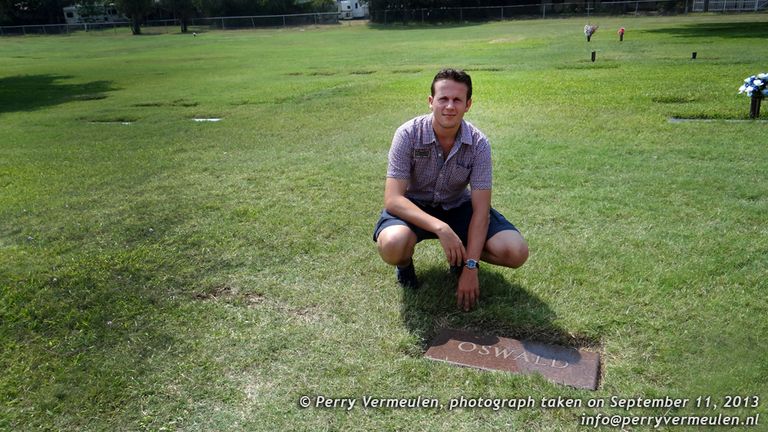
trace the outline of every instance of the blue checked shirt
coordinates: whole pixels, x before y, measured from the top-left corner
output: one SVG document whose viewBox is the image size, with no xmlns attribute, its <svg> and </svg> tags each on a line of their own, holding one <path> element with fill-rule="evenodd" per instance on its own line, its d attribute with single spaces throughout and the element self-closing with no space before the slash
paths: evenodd
<svg viewBox="0 0 768 432">
<path fill-rule="evenodd" d="M 436 138 L 432 125 L 433 114 L 413 118 L 398 128 L 394 136 L 390 150 L 387 177 L 409 181 L 405 196 L 425 206 L 441 206 L 445 209 L 455 208 L 470 199 L 470 192 L 467 188 L 482 190 L 492 189 L 492 169 L 490 144 L 484 134 L 468 122 L 462 121 L 458 135 L 448 156 L 444 160 L 441 147 Z"/>
</svg>

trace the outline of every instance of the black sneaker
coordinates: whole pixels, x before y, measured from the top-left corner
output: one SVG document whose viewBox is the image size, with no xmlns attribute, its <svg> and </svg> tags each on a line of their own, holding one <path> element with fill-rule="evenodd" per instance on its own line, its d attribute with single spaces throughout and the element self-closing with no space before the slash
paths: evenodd
<svg viewBox="0 0 768 432">
<path fill-rule="evenodd" d="M 412 261 L 407 267 L 402 268 L 398 266 L 396 268 L 396 277 L 399 284 L 404 287 L 414 289 L 418 288 L 418 282 L 415 271 L 415 268 Z"/>
</svg>

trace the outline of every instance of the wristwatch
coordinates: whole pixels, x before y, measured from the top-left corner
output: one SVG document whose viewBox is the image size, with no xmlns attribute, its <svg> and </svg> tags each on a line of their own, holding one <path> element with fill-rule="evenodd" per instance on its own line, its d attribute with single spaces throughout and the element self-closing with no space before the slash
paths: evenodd
<svg viewBox="0 0 768 432">
<path fill-rule="evenodd" d="M 476 260 L 472 259 L 468 259 L 466 262 L 466 267 L 469 269 L 479 269 L 479 262 Z"/>
</svg>

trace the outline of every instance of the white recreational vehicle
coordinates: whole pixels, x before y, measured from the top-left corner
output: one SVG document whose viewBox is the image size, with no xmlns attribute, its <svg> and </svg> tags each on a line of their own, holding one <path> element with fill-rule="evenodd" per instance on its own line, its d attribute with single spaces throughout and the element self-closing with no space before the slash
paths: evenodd
<svg viewBox="0 0 768 432">
<path fill-rule="evenodd" d="M 368 16 L 368 3 L 360 0 L 337 0 L 337 6 L 339 14 L 339 19 L 346 20 L 364 18 Z"/>
<path fill-rule="evenodd" d="M 115 4 L 111 4 L 95 5 L 87 7 L 80 5 L 67 6 L 63 8 L 66 24 L 72 24 L 95 23 L 101 23 L 124 22 L 129 20 L 117 11 Z"/>
</svg>

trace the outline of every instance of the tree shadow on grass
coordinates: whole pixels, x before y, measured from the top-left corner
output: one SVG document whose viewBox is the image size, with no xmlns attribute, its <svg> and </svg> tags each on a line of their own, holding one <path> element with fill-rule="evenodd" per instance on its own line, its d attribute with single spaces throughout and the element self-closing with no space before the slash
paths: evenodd
<svg viewBox="0 0 768 432">
<path fill-rule="evenodd" d="M 43 75 L 23 75 L 0 78 L 0 114 L 4 113 L 22 111 L 31 111 L 72 101 L 83 101 L 103 99 L 107 97 L 104 93 L 115 90 L 111 81 L 102 80 L 85 83 L 68 84 L 61 82 L 72 78 L 71 76 L 53 75 L 45 74 Z"/>
<path fill-rule="evenodd" d="M 18 409 L 8 421 L 12 425 L 42 426 L 55 423 L 55 418 L 66 415 L 76 419 L 82 406 L 121 404 L 131 397 L 131 388 L 143 380 L 152 357 L 179 345 L 179 337 L 161 326 L 168 307 L 161 296 L 144 286 L 151 284 L 151 274 L 137 264 L 132 251 L 113 255 L 79 258 L 49 274 L 39 274 L 30 277 L 18 276 L 0 296 L 0 301 L 5 305 L 0 315 L 0 334 L 4 334 L 3 346 L 6 375 L 2 384 L 9 383 L 7 398 L 18 404 Z"/>
<path fill-rule="evenodd" d="M 706 23 L 694 24 L 683 26 L 646 30 L 644 31 L 649 33 L 666 34 L 677 37 L 706 37 L 743 38 L 768 38 L 768 23 L 762 22 L 741 22 L 737 23 Z"/>
<path fill-rule="evenodd" d="M 447 268 L 433 267 L 417 274 L 422 284 L 417 290 L 404 289 L 401 316 L 409 331 L 421 339 L 423 352 L 442 329 L 447 328 L 466 330 L 479 335 L 491 335 L 549 344 L 554 344 L 574 348 L 595 348 L 599 346 L 599 339 L 593 336 L 577 334 L 568 331 L 555 324 L 556 315 L 545 302 L 519 285 L 511 283 L 500 274 L 492 270 L 484 270 L 480 272 L 481 294 L 478 307 L 469 312 L 463 312 L 457 307 L 455 292 L 458 280 L 448 272 Z"/>
<path fill-rule="evenodd" d="M 422 22 L 415 19 L 404 22 L 400 19 L 386 24 L 369 22 L 366 27 L 372 30 L 414 30 L 437 29 L 455 29 L 479 26 L 486 23 L 479 21 L 469 21 L 457 22 L 453 21 L 437 22 Z"/>
</svg>

